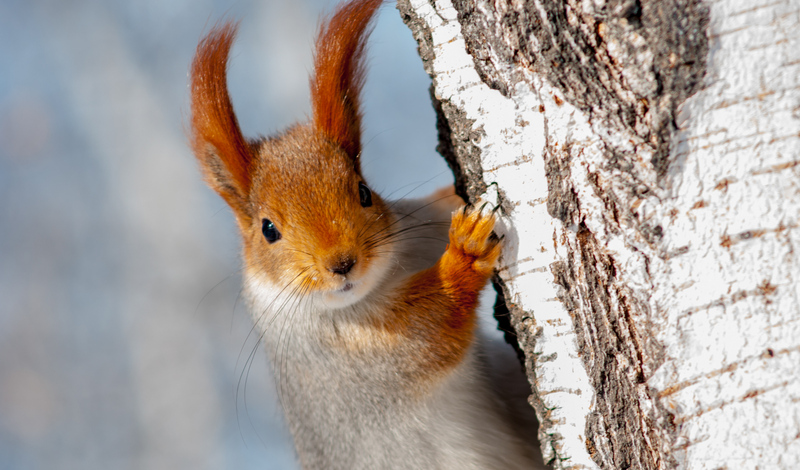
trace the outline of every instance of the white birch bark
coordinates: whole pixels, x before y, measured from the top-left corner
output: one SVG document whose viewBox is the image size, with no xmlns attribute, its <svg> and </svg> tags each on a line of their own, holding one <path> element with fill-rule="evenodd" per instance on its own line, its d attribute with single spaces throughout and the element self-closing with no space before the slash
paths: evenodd
<svg viewBox="0 0 800 470">
<path fill-rule="evenodd" d="M 545 458 L 556 468 L 680 468 L 695 469 L 800 468 L 800 260 L 793 249 L 800 241 L 800 5 L 795 1 L 745 0 L 698 3 L 689 1 L 530 1 L 400 0 L 400 10 L 418 40 L 440 114 L 441 150 L 455 163 L 460 189 L 472 199 L 479 197 L 500 204 L 505 245 L 499 277 L 526 360 Z"/>
</svg>

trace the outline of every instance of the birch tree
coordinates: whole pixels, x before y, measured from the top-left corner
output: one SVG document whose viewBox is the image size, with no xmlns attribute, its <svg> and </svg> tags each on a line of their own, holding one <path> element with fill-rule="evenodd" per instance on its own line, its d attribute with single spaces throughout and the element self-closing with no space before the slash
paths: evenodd
<svg viewBox="0 0 800 470">
<path fill-rule="evenodd" d="M 531 402 L 541 422 L 539 438 L 545 458 L 556 468 L 800 469 L 800 259 L 793 249 L 800 244 L 800 2 L 793 0 L 505 0 L 400 0 L 398 7 L 415 36 L 426 70 L 432 77 L 442 153 L 454 169 L 461 195 L 499 204 L 505 248 L 496 284 L 505 301 L 532 387 Z"/>
</svg>

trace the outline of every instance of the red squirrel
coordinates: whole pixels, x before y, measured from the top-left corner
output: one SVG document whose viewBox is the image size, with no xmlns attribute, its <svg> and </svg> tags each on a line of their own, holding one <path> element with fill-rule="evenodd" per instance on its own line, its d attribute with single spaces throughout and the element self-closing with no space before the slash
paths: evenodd
<svg viewBox="0 0 800 470">
<path fill-rule="evenodd" d="M 361 124 L 360 94 L 365 75 L 364 50 L 371 23 L 383 0 L 355 0 L 341 4 L 321 27 L 316 41 L 313 75 L 310 80 L 312 111 L 310 122 L 297 124 L 277 136 L 252 140 L 243 137 L 227 91 L 226 69 L 237 26 L 231 22 L 214 27 L 200 43 L 191 68 L 191 116 L 192 146 L 206 181 L 232 208 L 243 240 L 244 283 L 256 327 L 261 331 L 277 380 L 282 403 L 301 465 L 307 469 L 518 469 L 534 467 L 531 449 L 516 434 L 486 377 L 476 334 L 478 297 L 497 264 L 502 244 L 493 233 L 494 215 L 464 205 L 450 187 L 422 200 L 385 201 L 369 187 L 360 170 Z"/>
</svg>

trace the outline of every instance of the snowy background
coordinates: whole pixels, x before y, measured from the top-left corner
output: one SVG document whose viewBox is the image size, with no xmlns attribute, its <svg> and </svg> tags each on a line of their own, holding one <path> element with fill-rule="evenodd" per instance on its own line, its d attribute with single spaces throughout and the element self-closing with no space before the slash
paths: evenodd
<svg viewBox="0 0 800 470">
<path fill-rule="evenodd" d="M 187 70 L 199 37 L 220 18 L 242 19 L 229 78 L 232 97 L 245 135 L 269 134 L 308 114 L 307 77 L 318 16 L 335 3 L 321 0 L 170 0 L 109 1 L 3 0 L 0 4 L 0 342 L 0 470 L 123 469 L 295 469 L 293 448 L 282 424 L 263 350 L 249 334 L 252 323 L 237 299 L 240 287 L 238 241 L 232 216 L 222 200 L 204 186 L 187 144 Z M 435 153 L 435 120 L 428 96 L 428 82 L 410 34 L 392 5 L 385 6 L 371 40 L 370 71 L 365 92 L 365 171 L 368 181 L 385 195 L 422 194 L 452 181 L 445 164 Z"/>
</svg>

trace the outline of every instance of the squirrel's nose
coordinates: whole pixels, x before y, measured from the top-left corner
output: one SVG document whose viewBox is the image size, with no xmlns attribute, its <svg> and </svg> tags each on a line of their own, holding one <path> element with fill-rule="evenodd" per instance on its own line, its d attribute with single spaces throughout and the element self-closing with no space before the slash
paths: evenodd
<svg viewBox="0 0 800 470">
<path fill-rule="evenodd" d="M 343 256 L 327 267 L 332 273 L 337 274 L 344 275 L 350 272 L 352 268 L 356 263 L 356 258 L 350 255 Z"/>
</svg>

